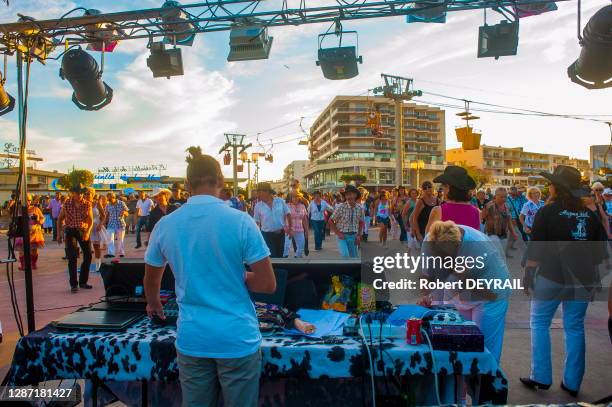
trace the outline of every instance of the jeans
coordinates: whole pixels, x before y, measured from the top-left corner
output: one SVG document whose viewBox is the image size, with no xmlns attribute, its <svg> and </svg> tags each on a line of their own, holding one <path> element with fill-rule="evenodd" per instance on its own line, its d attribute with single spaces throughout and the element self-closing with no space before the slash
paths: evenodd
<svg viewBox="0 0 612 407">
<path fill-rule="evenodd" d="M 344 233 L 344 239 L 337 239 L 339 251 L 342 257 L 358 257 L 359 253 L 358 254 L 358 249 L 356 245 L 356 233 Z"/>
<path fill-rule="evenodd" d="M 313 230 L 314 237 L 315 243 L 315 250 L 321 250 L 322 248 L 322 243 L 324 239 L 325 230 L 325 226 L 326 222 L 323 220 L 311 220 L 311 226 Z"/>
<path fill-rule="evenodd" d="M 589 302 L 585 300 L 561 300 L 568 297 L 565 292 L 567 288 L 555 282 L 537 275 L 536 279 L 533 298 L 531 302 L 530 324 L 531 330 L 531 348 L 532 352 L 531 379 L 544 384 L 552 384 L 551 344 L 550 335 L 550 329 L 551 321 L 559 305 L 562 304 L 563 318 L 563 327 L 565 338 L 565 357 L 563 382 L 567 388 L 578 391 L 582 381 L 585 369 L 585 343 L 584 320 Z"/>
<path fill-rule="evenodd" d="M 270 257 L 275 258 L 279 258 L 283 256 L 285 239 L 285 234 L 283 230 L 271 232 L 262 232 L 263 237 L 271 253 Z"/>
<path fill-rule="evenodd" d="M 394 216 L 399 225 L 400 229 L 400 241 L 406 241 L 407 239 L 407 233 L 402 219 L 401 214 L 396 214 Z"/>
<path fill-rule="evenodd" d="M 283 256 L 286 257 L 289 255 L 290 250 L 293 245 L 294 240 L 295 242 L 295 247 L 294 249 L 296 258 L 300 258 L 304 257 L 305 239 L 304 232 L 295 232 L 292 237 L 285 235 L 285 242 Z"/>
<path fill-rule="evenodd" d="M 179 370 L 179 376 L 182 393 L 182 406 L 187 407 L 218 407 L 220 392 L 223 397 L 223 406 L 228 407 L 254 407 L 258 406 L 259 388 L 259 381 L 262 368 L 262 358 L 261 351 L 257 350 L 254 354 L 239 358 L 198 358 L 184 355 L 177 351 L 177 359 Z"/>
<path fill-rule="evenodd" d="M 52 225 L 53 241 L 56 241 L 57 239 L 57 227 L 58 221 L 57 223 L 57 218 L 52 218 Z"/>
<path fill-rule="evenodd" d="M 124 244 L 125 228 L 120 229 L 107 229 L 108 236 L 109 240 L 107 248 L 108 255 L 116 256 L 117 254 L 121 255 L 125 255 Z M 117 241 L 117 244 L 115 244 L 115 236 Z"/>
<path fill-rule="evenodd" d="M 371 220 L 371 217 L 369 216 L 365 216 L 364 219 L 364 224 L 363 235 L 367 236 L 369 232 L 369 228 Z"/>
<path fill-rule="evenodd" d="M 148 222 L 149 217 L 147 216 L 139 216 L 136 228 L 136 244 L 137 246 L 141 246 L 141 234 L 142 228 L 146 226 Z"/>
<path fill-rule="evenodd" d="M 86 284 L 88 281 L 90 265 L 91 265 L 92 257 L 91 245 L 89 240 L 83 240 L 83 230 L 75 228 L 65 228 L 66 255 L 68 260 L 69 279 L 71 288 Z M 78 248 L 79 245 L 83 253 L 83 261 L 81 265 L 80 273 L 77 281 L 77 258 L 79 253 Z"/>
</svg>

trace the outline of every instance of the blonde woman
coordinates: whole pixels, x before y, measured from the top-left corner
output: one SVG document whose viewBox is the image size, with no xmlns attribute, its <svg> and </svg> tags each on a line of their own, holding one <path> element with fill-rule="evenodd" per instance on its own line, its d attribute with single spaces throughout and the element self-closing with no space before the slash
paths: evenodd
<svg viewBox="0 0 612 407">
<path fill-rule="evenodd" d="M 524 204 L 519 215 L 519 219 L 528 238 L 531 234 L 531 230 L 536 215 L 538 211 L 545 203 L 541 200 L 541 193 L 538 187 L 530 187 L 527 191 L 527 197 L 528 201 Z"/>
<path fill-rule="evenodd" d="M 29 222 L 31 265 L 33 270 L 37 269 L 38 249 L 44 247 L 45 242 L 42 229 L 42 225 L 44 222 L 44 216 L 39 208 L 33 204 L 33 199 L 31 194 L 27 194 L 27 206 Z M 25 266 L 25 259 L 23 246 L 24 244 L 22 236 L 15 239 L 15 246 L 18 252 L 20 264 L 19 266 L 19 270 L 24 270 Z"/>
<path fill-rule="evenodd" d="M 93 220 L 93 226 L 90 240 L 94 249 L 95 265 L 95 271 L 98 272 L 101 266 L 102 258 L 101 250 L 107 246 L 107 238 L 106 229 L 104 225 L 106 218 L 105 209 L 107 202 L 106 197 L 95 194 L 95 190 L 89 186 L 85 194 L 85 198 L 92 202 Z"/>
<path fill-rule="evenodd" d="M 436 221 L 431 225 L 423 246 L 424 253 L 428 256 L 441 257 L 445 261 L 439 264 L 442 268 L 433 268 L 424 270 L 426 277 L 434 281 L 464 281 L 468 279 L 480 279 L 488 281 L 509 281 L 510 277 L 506 263 L 496 246 L 486 235 L 471 227 L 456 224 L 452 221 Z M 508 289 L 479 289 L 469 290 L 465 289 L 449 290 L 444 289 L 428 293 L 419 302 L 423 305 L 430 305 L 434 300 L 448 304 L 453 304 L 465 319 L 475 322 L 483 333 L 486 348 L 491 352 L 499 363 L 501 356 L 504 333 L 505 320 L 510 292 Z M 475 259 L 470 268 L 466 261 L 469 258 Z M 450 268 L 447 261 L 449 257 L 455 259 Z"/>
</svg>

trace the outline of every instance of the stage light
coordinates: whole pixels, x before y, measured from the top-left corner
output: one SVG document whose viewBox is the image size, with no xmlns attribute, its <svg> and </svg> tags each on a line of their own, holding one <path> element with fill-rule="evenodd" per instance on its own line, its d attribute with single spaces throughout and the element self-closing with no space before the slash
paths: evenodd
<svg viewBox="0 0 612 407">
<path fill-rule="evenodd" d="M 8 94 L 4 88 L 5 81 L 0 73 L 0 116 L 1 116 L 13 110 L 15 105 L 15 100 L 12 96 Z"/>
<path fill-rule="evenodd" d="M 180 48 L 165 49 L 165 46 L 163 42 L 153 42 L 150 47 L 151 51 L 151 55 L 147 59 L 147 66 L 151 69 L 154 78 L 161 77 L 167 77 L 169 80 L 171 76 L 184 75 L 181 52 Z"/>
<path fill-rule="evenodd" d="M 357 46 L 341 46 L 343 34 L 358 34 L 354 31 L 347 31 L 345 32 L 339 32 L 320 34 L 319 39 L 318 61 L 316 61 L 316 65 L 321 67 L 324 77 L 333 80 L 340 80 L 353 78 L 358 75 L 358 63 L 362 64 L 362 56 L 357 57 Z M 322 42 L 325 37 L 331 35 L 336 35 L 340 37 L 338 47 L 322 48 Z"/>
<path fill-rule="evenodd" d="M 113 24 L 109 23 L 98 23 L 92 26 L 96 29 L 92 30 L 88 29 L 88 38 L 94 42 L 88 43 L 87 50 L 97 51 L 112 52 L 118 43 L 116 39 L 120 34 L 119 30 L 113 29 Z M 100 10 L 94 9 L 87 9 L 84 13 L 85 16 L 93 16 L 102 14 Z"/>
<path fill-rule="evenodd" d="M 80 48 L 72 48 L 63 55 L 60 71 L 60 77 L 68 81 L 74 89 L 72 99 L 76 106 L 83 110 L 99 110 L 111 102 L 113 95 L 113 91 L 101 78 L 101 72 L 95 59 L 89 54 Z"/>
<path fill-rule="evenodd" d="M 425 6 L 419 6 L 413 5 L 410 12 L 406 17 L 407 23 L 413 23 L 417 22 L 428 23 L 446 23 L 446 13 L 448 8 L 445 0 L 433 0 Z M 440 4 L 439 6 L 435 6 L 434 4 Z"/>
<path fill-rule="evenodd" d="M 607 5 L 595 13 L 589 21 L 583 31 L 583 37 L 581 43 L 582 48 L 579 57 L 573 64 L 568 67 L 568 75 L 572 81 L 588 89 L 598 89 L 607 88 L 612 86 L 612 5 Z"/>
<path fill-rule="evenodd" d="M 165 30 L 171 33 L 164 38 L 164 42 L 172 44 L 190 46 L 193 44 L 196 34 L 191 32 L 196 28 L 196 25 L 190 21 L 189 15 L 181 8 L 181 4 L 177 1 L 169 0 L 162 5 L 161 17 L 163 24 L 162 25 Z"/>
<path fill-rule="evenodd" d="M 230 51 L 226 61 L 238 61 L 253 60 L 268 59 L 273 41 L 273 37 L 268 35 L 267 27 L 255 26 L 238 26 L 230 30 Z"/>
<path fill-rule="evenodd" d="M 518 46 L 518 34 L 519 26 L 518 21 L 514 22 L 503 21 L 499 24 L 493 25 L 486 25 L 479 27 L 478 54 L 478 58 L 491 57 L 497 59 L 502 56 L 516 55 Z"/>
</svg>

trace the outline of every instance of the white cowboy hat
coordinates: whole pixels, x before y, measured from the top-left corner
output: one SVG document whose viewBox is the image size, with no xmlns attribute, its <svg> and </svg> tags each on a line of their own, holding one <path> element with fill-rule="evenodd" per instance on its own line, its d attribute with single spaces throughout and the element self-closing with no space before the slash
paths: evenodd
<svg viewBox="0 0 612 407">
<path fill-rule="evenodd" d="M 150 196 L 153 197 L 154 197 L 162 193 L 164 193 L 168 195 L 172 195 L 172 193 L 169 189 L 165 188 L 154 188 L 152 191 Z"/>
</svg>

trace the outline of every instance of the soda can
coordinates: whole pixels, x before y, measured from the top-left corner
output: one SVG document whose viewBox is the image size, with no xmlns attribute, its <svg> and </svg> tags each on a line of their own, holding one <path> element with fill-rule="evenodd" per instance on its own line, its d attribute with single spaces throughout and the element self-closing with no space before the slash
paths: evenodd
<svg viewBox="0 0 612 407">
<path fill-rule="evenodd" d="M 422 340 L 421 334 L 420 329 L 421 331 L 422 320 L 416 318 L 412 318 L 407 321 L 407 343 L 411 345 L 417 345 L 421 344 Z"/>
</svg>

